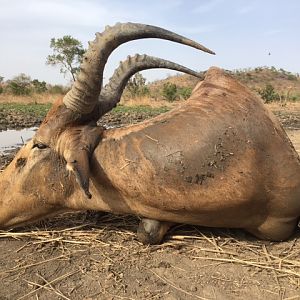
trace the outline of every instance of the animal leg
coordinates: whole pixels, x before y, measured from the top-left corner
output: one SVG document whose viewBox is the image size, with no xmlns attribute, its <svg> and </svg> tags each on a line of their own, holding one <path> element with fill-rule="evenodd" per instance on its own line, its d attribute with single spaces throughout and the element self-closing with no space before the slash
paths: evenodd
<svg viewBox="0 0 300 300">
<path fill-rule="evenodd" d="M 164 236 L 171 226 L 172 226 L 176 223 L 160 221 L 145 218 L 140 221 L 137 231 L 137 234 L 138 240 L 144 244 L 159 244 L 162 240 Z"/>
<path fill-rule="evenodd" d="M 294 232 L 297 225 L 297 219 L 282 219 L 271 217 L 269 217 L 266 221 L 257 228 L 247 228 L 246 230 L 255 236 L 261 239 L 265 240 L 278 241 L 282 241 L 288 239 L 293 233 Z"/>
</svg>

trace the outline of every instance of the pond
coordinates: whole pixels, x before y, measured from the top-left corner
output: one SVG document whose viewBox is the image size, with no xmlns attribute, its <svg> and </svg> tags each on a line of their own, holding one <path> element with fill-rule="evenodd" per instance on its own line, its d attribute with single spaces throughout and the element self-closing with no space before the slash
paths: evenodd
<svg viewBox="0 0 300 300">
<path fill-rule="evenodd" d="M 12 150 L 13 149 L 24 144 L 34 135 L 36 130 L 37 130 L 37 127 L 30 127 L 32 128 L 27 128 L 19 130 L 11 130 L 1 131 L 0 134 L 0 154 L 2 154 L 6 151 Z"/>
</svg>

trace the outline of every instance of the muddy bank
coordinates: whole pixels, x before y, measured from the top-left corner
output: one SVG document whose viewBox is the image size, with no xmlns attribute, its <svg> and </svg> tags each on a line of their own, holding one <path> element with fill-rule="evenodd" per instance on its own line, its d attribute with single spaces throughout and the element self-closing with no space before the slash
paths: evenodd
<svg viewBox="0 0 300 300">
<path fill-rule="evenodd" d="M 22 114 L 24 113 L 14 112 L 6 112 L 0 111 L 0 131 L 2 131 L 10 129 L 19 129 L 31 127 L 36 127 L 40 125 L 43 119 L 43 117 L 39 117 L 28 115 Z"/>
</svg>

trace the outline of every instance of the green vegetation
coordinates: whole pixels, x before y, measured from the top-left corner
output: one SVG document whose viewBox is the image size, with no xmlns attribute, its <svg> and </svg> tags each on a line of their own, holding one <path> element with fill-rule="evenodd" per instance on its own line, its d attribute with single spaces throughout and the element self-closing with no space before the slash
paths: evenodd
<svg viewBox="0 0 300 300">
<path fill-rule="evenodd" d="M 283 102 L 300 100 L 300 75 L 289 72 L 281 68 L 277 69 L 274 67 L 258 67 L 253 69 L 249 68 L 231 71 L 226 71 L 232 76 L 263 98 L 265 102 L 279 101 Z M 136 98 L 147 98 L 142 100 L 146 100 L 154 101 L 163 99 L 169 102 L 180 100 L 185 100 L 189 98 L 193 89 L 197 83 L 198 79 L 189 75 L 177 75 L 163 80 L 159 80 L 152 83 L 146 83 L 146 79 L 138 72 L 129 81 L 122 96 L 124 101 Z M 37 99 L 43 99 L 44 93 L 47 100 L 49 96 L 58 94 L 63 95 L 68 92 L 69 87 L 58 85 L 51 85 L 37 79 L 31 80 L 30 76 L 22 73 L 9 80 L 4 81 L 4 77 L 0 75 L 0 94 L 3 102 L 6 95 L 28 96 Z"/>
<path fill-rule="evenodd" d="M 12 114 L 17 112 L 19 114 L 23 114 L 27 116 L 41 117 L 41 118 L 45 117 L 51 106 L 51 104 L 32 104 L 10 103 L 0 103 L 0 112 L 7 114 Z M 154 108 L 149 106 L 144 105 L 134 106 L 127 106 L 119 105 L 113 109 L 112 114 L 126 113 L 131 114 L 145 114 L 154 116 L 168 111 L 171 109 L 167 107 L 158 107 Z"/>
<path fill-rule="evenodd" d="M 4 82 L 4 77 L 2 76 L 0 76 L 0 94 L 2 94 L 4 90 L 3 85 L 2 87 L 3 80 Z"/>
<path fill-rule="evenodd" d="M 177 96 L 177 88 L 176 84 L 170 83 L 168 82 L 163 85 L 162 94 L 162 95 L 167 101 L 172 102 L 176 100 Z"/>
<path fill-rule="evenodd" d="M 179 98 L 181 99 L 181 98 L 185 100 L 186 100 L 191 96 L 192 92 L 193 89 L 190 87 L 181 87 L 177 88 L 177 93 Z"/>
<path fill-rule="evenodd" d="M 82 60 L 85 49 L 83 49 L 82 43 L 69 35 L 66 35 L 61 38 L 56 39 L 52 38 L 50 42 L 50 47 L 53 51 L 53 55 L 48 55 L 46 62 L 46 64 L 54 66 L 60 66 L 60 73 L 65 75 L 69 72 L 74 82 L 76 78 L 76 74 L 79 70 L 79 66 Z"/>
<path fill-rule="evenodd" d="M 172 102 L 176 100 L 185 100 L 189 98 L 192 92 L 192 88 L 190 87 L 178 87 L 176 84 L 167 82 L 167 83 L 164 84 L 162 90 L 162 95 L 167 101 Z"/>
<path fill-rule="evenodd" d="M 146 84 L 146 79 L 140 73 L 136 73 L 132 78 L 130 78 L 126 86 L 126 90 L 130 95 L 133 98 L 149 95 L 149 90 Z"/>
<path fill-rule="evenodd" d="M 31 82 L 33 87 L 33 88 L 35 92 L 41 94 L 39 93 L 43 93 L 47 91 L 47 89 L 46 82 L 44 81 L 40 82 L 39 80 L 35 79 Z"/>
<path fill-rule="evenodd" d="M 53 94 L 59 94 L 63 95 L 67 93 L 69 89 L 70 88 L 60 85 L 47 85 L 47 89 L 48 93 Z"/>
<path fill-rule="evenodd" d="M 51 104 L 33 104 L 35 103 L 30 104 L 12 103 L 0 103 L 0 111 L 4 113 L 13 113 L 17 112 L 25 115 L 29 115 L 37 117 L 45 117 L 47 113 L 51 106 Z"/>
<path fill-rule="evenodd" d="M 112 113 L 144 113 L 153 115 L 157 115 L 163 113 L 164 113 L 170 110 L 170 108 L 165 106 L 159 107 L 153 107 L 146 105 L 128 106 L 119 105 L 113 109 Z"/>
<path fill-rule="evenodd" d="M 271 102 L 280 100 L 280 98 L 279 94 L 275 91 L 274 87 L 270 84 L 267 84 L 263 89 L 259 89 L 258 92 L 263 100 L 266 102 L 264 103 L 269 103 Z"/>
<path fill-rule="evenodd" d="M 21 73 L 13 78 L 12 80 L 8 81 L 8 85 L 7 87 L 10 92 L 15 95 L 28 95 L 32 92 L 31 87 L 31 78 L 25 74 L 23 73 Z"/>
</svg>

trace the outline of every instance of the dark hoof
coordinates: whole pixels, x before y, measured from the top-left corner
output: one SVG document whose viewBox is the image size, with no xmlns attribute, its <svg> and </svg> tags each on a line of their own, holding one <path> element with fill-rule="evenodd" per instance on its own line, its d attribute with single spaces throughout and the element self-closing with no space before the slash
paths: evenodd
<svg viewBox="0 0 300 300">
<path fill-rule="evenodd" d="M 161 241 L 163 238 L 163 234 L 161 234 L 161 222 L 155 220 L 147 219 L 142 219 L 139 224 L 137 231 L 137 239 L 145 245 L 149 245 L 150 244 L 152 245 L 161 243 Z"/>
</svg>

